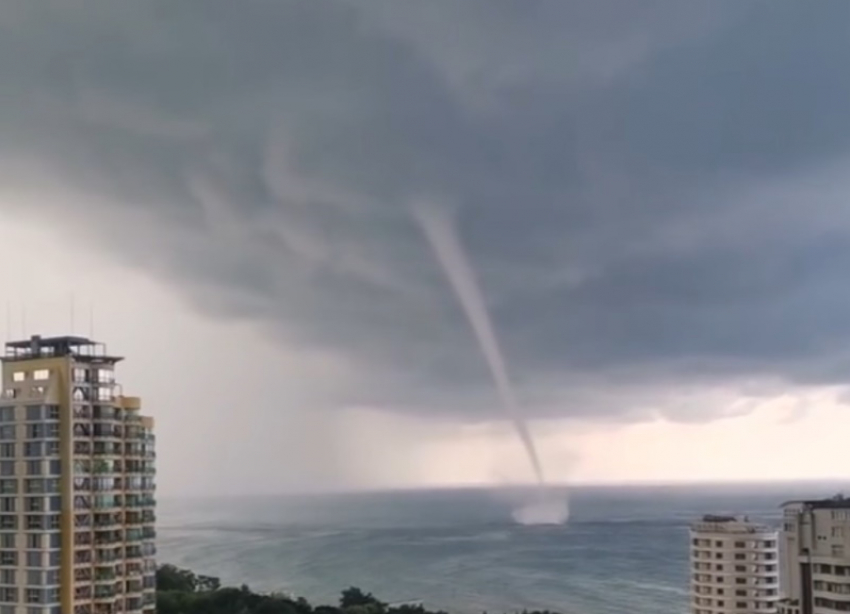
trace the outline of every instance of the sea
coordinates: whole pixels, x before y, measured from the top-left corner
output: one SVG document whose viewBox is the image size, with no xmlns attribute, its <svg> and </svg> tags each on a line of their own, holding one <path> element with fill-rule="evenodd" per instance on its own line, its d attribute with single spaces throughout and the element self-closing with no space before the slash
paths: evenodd
<svg viewBox="0 0 850 614">
<path fill-rule="evenodd" d="M 226 498 L 160 499 L 158 524 L 158 559 L 220 578 L 227 585 L 247 585 L 260 592 L 279 591 L 306 598 L 315 604 L 336 603 L 343 588 L 356 586 L 388 603 L 421 602 L 427 607 L 459 614 L 502 613 L 549 609 L 564 614 L 686 614 L 688 610 L 688 525 L 706 513 L 744 514 L 755 520 L 778 524 L 782 502 L 802 498 L 822 498 L 849 491 L 848 484 L 831 483 L 581 487 L 568 489 L 570 518 L 564 525 L 523 525 L 513 519 L 527 492 L 494 488 L 374 492 Z"/>
</svg>

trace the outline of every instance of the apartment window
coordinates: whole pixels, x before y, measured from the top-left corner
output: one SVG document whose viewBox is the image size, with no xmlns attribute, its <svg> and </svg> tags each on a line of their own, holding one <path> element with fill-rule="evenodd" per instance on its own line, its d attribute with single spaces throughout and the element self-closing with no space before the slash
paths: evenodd
<svg viewBox="0 0 850 614">
<path fill-rule="evenodd" d="M 746 542 L 738 541 L 734 543 L 734 547 L 737 548 L 745 548 L 746 546 Z"/>
<path fill-rule="evenodd" d="M 113 399 L 113 393 L 112 388 L 108 387 L 99 387 L 97 390 L 97 399 L 100 401 L 109 401 Z"/>
<path fill-rule="evenodd" d="M 59 514 L 47 515 L 46 517 L 48 521 L 48 524 L 47 528 L 51 530 L 56 530 L 60 529 L 61 523 L 61 517 Z"/>
<path fill-rule="evenodd" d="M 54 456 L 59 455 L 60 451 L 59 442 L 57 441 L 47 441 L 45 448 L 45 456 Z"/>
<path fill-rule="evenodd" d="M 44 523 L 44 517 L 40 515 L 27 515 L 25 518 L 25 526 L 26 530 L 42 530 L 45 528 Z"/>
<path fill-rule="evenodd" d="M 14 513 L 16 510 L 16 497 L 2 497 L 0 500 L 0 512 L 7 513 Z"/>
<path fill-rule="evenodd" d="M 735 596 L 743 596 L 745 597 L 747 593 L 746 590 L 737 589 L 735 594 L 737 595 Z"/>
<path fill-rule="evenodd" d="M 742 553 L 736 553 L 735 556 L 735 560 L 746 560 L 746 555 Z"/>
<path fill-rule="evenodd" d="M 61 496 L 50 496 L 49 499 L 49 505 L 50 511 L 61 512 Z"/>
<path fill-rule="evenodd" d="M 17 566 L 18 562 L 18 553 L 15 551 L 8 551 L 4 550 L 0 552 L 0 565 L 7 566 Z"/>
<path fill-rule="evenodd" d="M 746 584 L 746 578 L 735 578 L 736 584 Z"/>
<path fill-rule="evenodd" d="M 0 570 L 0 584 L 9 585 L 16 585 L 16 570 L 9 569 Z"/>
<path fill-rule="evenodd" d="M 55 423 L 45 423 L 45 437 L 54 439 L 59 438 L 59 424 Z"/>
<path fill-rule="evenodd" d="M 16 541 L 17 533 L 2 533 L 0 536 L 0 548 L 7 549 L 16 549 Z"/>
<path fill-rule="evenodd" d="M 0 529 L 5 530 L 17 530 L 17 516 L 13 515 L 5 514 L 0 514 Z"/>
<path fill-rule="evenodd" d="M 44 595 L 40 589 L 31 589 L 27 588 L 25 593 L 26 599 L 26 603 L 44 603 Z"/>
<path fill-rule="evenodd" d="M 2 407 L 0 410 L 0 422 L 15 422 L 15 407 Z"/>
<path fill-rule="evenodd" d="M 46 575 L 45 584 L 50 585 L 56 585 L 60 584 L 60 574 L 59 570 L 47 570 Z"/>
<path fill-rule="evenodd" d="M 81 388 L 75 388 L 73 392 L 73 399 L 76 401 L 82 401 L 89 400 L 89 396 L 88 391 Z"/>
<path fill-rule="evenodd" d="M 24 500 L 24 512 L 41 512 L 45 511 L 45 497 L 26 497 Z"/>
<path fill-rule="evenodd" d="M 44 381 L 50 379 L 50 371 L 47 369 L 40 369 L 33 372 L 33 379 L 37 381 Z"/>
<path fill-rule="evenodd" d="M 25 431 L 27 439 L 43 439 L 46 435 L 46 425 L 42 423 L 38 423 L 34 424 L 27 424 L 25 427 L 26 431 Z"/>
<path fill-rule="evenodd" d="M 58 567 L 61 563 L 61 552 L 57 551 L 53 551 L 48 553 L 48 565 L 51 567 Z"/>
<path fill-rule="evenodd" d="M 44 480 L 44 492 L 49 493 L 56 493 L 60 492 L 59 480 L 54 478 L 49 478 Z"/>
<path fill-rule="evenodd" d="M 87 379 L 87 369 L 77 367 L 73 369 L 73 382 L 85 382 Z"/>
<path fill-rule="evenodd" d="M 36 475 L 43 475 L 43 462 L 39 460 L 35 461 L 27 461 L 27 475 L 33 476 Z"/>
<path fill-rule="evenodd" d="M 11 460 L 7 460 L 5 461 L 0 461 L 0 475 L 5 476 L 15 476 L 15 461 Z"/>
<path fill-rule="evenodd" d="M 3 390 L 3 395 L 5 398 L 12 399 L 18 398 L 20 395 L 20 390 L 16 388 L 7 388 Z"/>
<path fill-rule="evenodd" d="M 31 570 L 27 572 L 27 586 L 42 586 L 44 583 L 44 572 L 39 570 Z"/>
<path fill-rule="evenodd" d="M 0 458 L 14 458 L 16 454 L 15 443 L 4 443 L 0 445 Z"/>
<path fill-rule="evenodd" d="M 39 568 L 43 566 L 43 556 L 41 552 L 35 551 L 29 551 L 26 553 L 27 559 L 27 567 L 34 568 Z"/>
<path fill-rule="evenodd" d="M 736 565 L 735 567 L 735 571 L 738 572 L 745 572 L 747 571 L 746 566 L 740 565 Z"/>
<path fill-rule="evenodd" d="M 26 380 L 26 373 L 23 371 L 18 371 L 13 373 L 13 378 L 12 378 L 14 382 L 22 382 Z"/>
<path fill-rule="evenodd" d="M 61 548 L 61 533 L 52 532 L 54 533 L 48 533 L 50 542 L 49 547 L 54 549 Z"/>
<path fill-rule="evenodd" d="M 16 429 L 15 425 L 4 425 L 0 427 L 0 440 L 12 440 L 16 439 Z"/>
<path fill-rule="evenodd" d="M 30 458 L 39 457 L 43 456 L 43 447 L 41 442 L 25 442 L 23 448 L 24 446 L 24 457 Z"/>
<path fill-rule="evenodd" d="M 0 589 L 0 602 L 5 603 L 18 603 L 18 588 L 4 587 Z"/>
<path fill-rule="evenodd" d="M 0 479 L 0 493 L 5 494 L 10 494 L 17 493 L 18 489 L 18 483 L 17 479 Z"/>
<path fill-rule="evenodd" d="M 736 608 L 743 610 L 744 609 L 747 607 L 747 603 L 745 602 L 736 602 Z"/>
<path fill-rule="evenodd" d="M 28 494 L 34 494 L 41 493 L 45 492 L 45 480 L 36 478 L 37 479 L 26 479 L 24 483 L 24 492 Z"/>
<path fill-rule="evenodd" d="M 42 409 L 42 405 L 32 405 L 26 407 L 26 421 L 36 421 L 41 420 Z"/>
<path fill-rule="evenodd" d="M 61 461 L 57 459 L 49 460 L 49 475 L 57 476 L 61 474 Z"/>
<path fill-rule="evenodd" d="M 16 606 L 14 606 L 0 605 L 0 614 L 17 614 L 17 610 Z"/>
</svg>

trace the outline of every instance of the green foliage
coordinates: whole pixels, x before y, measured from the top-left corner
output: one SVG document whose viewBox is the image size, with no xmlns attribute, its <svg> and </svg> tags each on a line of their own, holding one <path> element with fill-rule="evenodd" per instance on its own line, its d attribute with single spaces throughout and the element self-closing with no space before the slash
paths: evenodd
<svg viewBox="0 0 850 614">
<path fill-rule="evenodd" d="M 246 584 L 238 588 L 222 587 L 218 578 L 201 575 L 170 565 L 163 565 L 157 571 L 157 614 L 447 614 L 443 612 L 432 612 L 419 605 L 390 606 L 380 601 L 370 593 L 365 593 L 358 588 L 352 587 L 342 592 L 338 607 L 325 605 L 314 607 L 302 598 L 295 599 L 284 594 L 260 594 L 252 592 Z M 555 614 L 550 612 L 525 612 L 522 614 Z"/>
</svg>

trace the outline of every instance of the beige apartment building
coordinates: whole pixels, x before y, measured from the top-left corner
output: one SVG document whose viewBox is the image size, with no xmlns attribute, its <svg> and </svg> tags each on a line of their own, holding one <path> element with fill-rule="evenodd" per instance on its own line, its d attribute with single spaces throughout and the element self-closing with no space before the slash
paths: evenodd
<svg viewBox="0 0 850 614">
<path fill-rule="evenodd" d="M 777 531 L 771 527 L 749 521 L 746 517 L 708 515 L 692 525 L 690 530 L 691 598 L 690 613 L 695 614 L 776 614 L 779 597 L 779 583 Z"/>
<path fill-rule="evenodd" d="M 806 501 L 794 501 L 783 504 L 784 517 L 781 538 L 781 570 L 783 598 L 780 604 L 780 614 L 832 614 L 838 612 L 850 612 L 850 500 L 839 495 L 830 499 Z"/>
<path fill-rule="evenodd" d="M 155 614 L 155 551 L 154 440 L 152 419 L 140 414 L 140 399 L 124 395 L 114 371 L 121 358 L 109 354 L 104 345 L 82 337 L 33 338 L 5 344 L 0 403 L 0 614 Z"/>
</svg>

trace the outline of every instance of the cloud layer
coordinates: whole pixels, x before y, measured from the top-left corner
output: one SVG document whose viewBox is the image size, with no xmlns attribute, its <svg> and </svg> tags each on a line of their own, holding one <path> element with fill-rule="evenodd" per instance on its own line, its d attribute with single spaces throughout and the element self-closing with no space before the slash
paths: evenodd
<svg viewBox="0 0 850 614">
<path fill-rule="evenodd" d="M 356 374 L 338 388 L 339 402 L 472 415 L 490 410 L 496 401 L 474 339 L 409 210 L 423 198 L 453 210 L 530 414 L 620 418 L 659 401 L 659 392 L 702 385 L 739 390 L 745 385 L 844 384 L 850 363 L 850 292 L 845 280 L 850 259 L 847 163 L 850 150 L 850 76 L 841 59 L 850 56 L 850 4 L 837 0 L 816 4 L 719 1 L 698 8 L 675 0 L 646 2 L 481 1 L 404 3 L 376 0 L 208 1 L 201 3 L 9 0 L 0 7 L 0 181 L 29 216 L 63 224 L 99 242 L 112 256 L 157 273 L 208 314 L 257 321 L 285 344 L 337 353 Z M 681 419 L 709 417 L 686 402 L 667 402 L 664 410 Z"/>
</svg>

